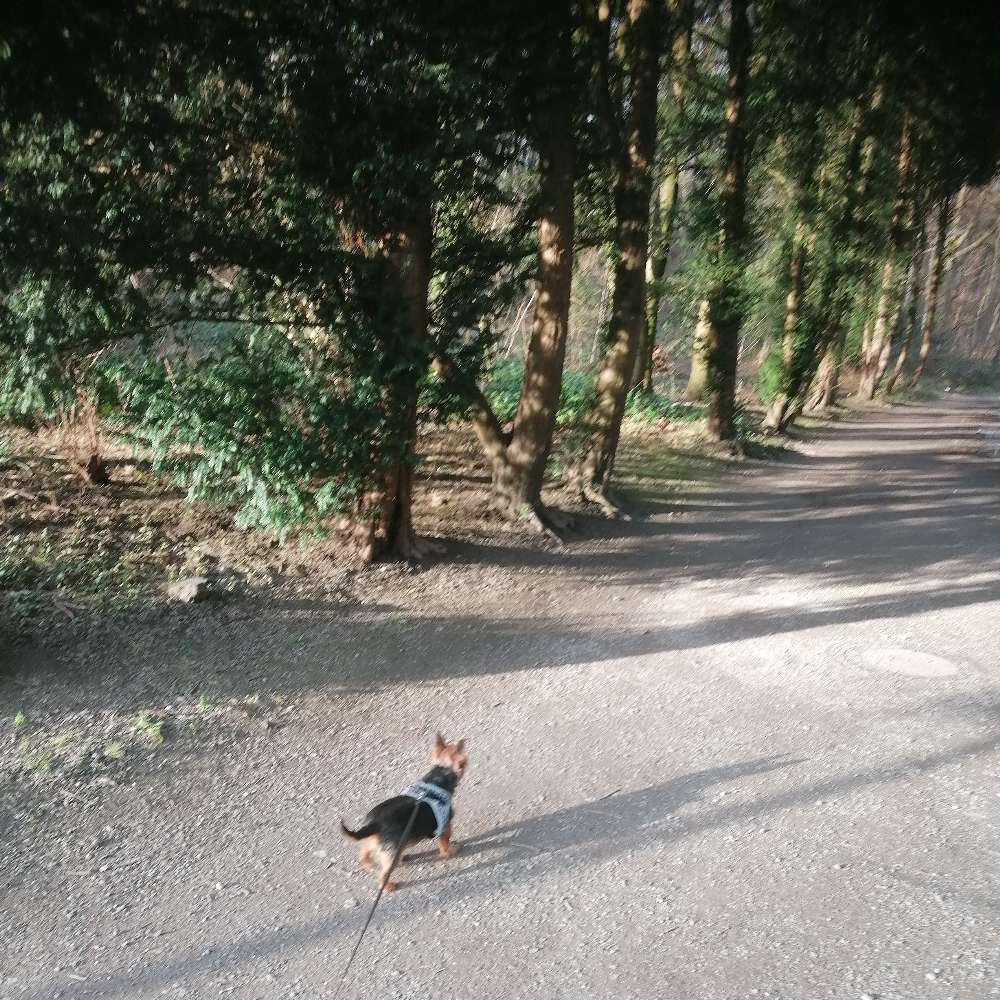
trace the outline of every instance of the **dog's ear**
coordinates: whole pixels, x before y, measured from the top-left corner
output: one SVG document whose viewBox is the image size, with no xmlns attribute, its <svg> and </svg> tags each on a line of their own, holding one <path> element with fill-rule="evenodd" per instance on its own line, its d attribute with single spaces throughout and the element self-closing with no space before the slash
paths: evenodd
<svg viewBox="0 0 1000 1000">
<path fill-rule="evenodd" d="M 465 739 L 463 738 L 457 742 L 455 746 L 455 750 L 459 753 L 463 753 L 465 749 Z"/>
<path fill-rule="evenodd" d="M 434 746 L 435 751 L 439 751 L 443 750 L 446 746 L 446 742 L 444 738 L 440 732 L 437 732 L 436 734 Z"/>
</svg>

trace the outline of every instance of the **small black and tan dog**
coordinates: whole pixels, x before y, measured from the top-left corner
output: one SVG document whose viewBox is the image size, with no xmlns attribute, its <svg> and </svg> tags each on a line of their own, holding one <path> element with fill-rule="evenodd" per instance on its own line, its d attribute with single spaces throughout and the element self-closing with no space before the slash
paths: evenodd
<svg viewBox="0 0 1000 1000">
<path fill-rule="evenodd" d="M 351 831 L 341 820 L 341 829 L 345 836 L 360 843 L 359 859 L 363 867 L 373 871 L 375 859 L 380 884 L 388 894 L 395 890 L 396 884 L 388 881 L 390 867 L 408 826 L 416 801 L 417 813 L 402 851 L 422 840 L 436 839 L 441 857 L 450 858 L 455 852 L 451 842 L 454 811 L 452 804 L 454 793 L 467 765 L 464 739 L 449 744 L 439 732 L 436 737 L 432 755 L 432 768 L 421 780 L 407 788 L 403 794 L 389 799 L 375 806 L 367 815 L 359 829 Z"/>
</svg>

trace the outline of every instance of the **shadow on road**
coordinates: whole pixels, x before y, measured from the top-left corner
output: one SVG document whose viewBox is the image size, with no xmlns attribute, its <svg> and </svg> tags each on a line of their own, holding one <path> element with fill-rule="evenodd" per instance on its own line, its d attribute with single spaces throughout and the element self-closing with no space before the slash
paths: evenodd
<svg viewBox="0 0 1000 1000">
<path fill-rule="evenodd" d="M 414 891 L 418 886 L 438 887 L 437 905 L 445 906 L 458 899 L 497 892 L 496 880 L 481 877 L 491 870 L 505 869 L 502 880 L 505 887 L 548 877 L 554 872 L 581 869 L 656 843 L 668 851 L 670 844 L 716 828 L 768 819 L 776 825 L 783 810 L 800 808 L 936 770 L 958 761 L 990 755 L 1000 749 L 1000 735 L 995 734 L 923 756 L 905 759 L 887 767 L 855 772 L 803 784 L 788 781 L 803 760 L 776 755 L 712 768 L 668 780 L 662 784 L 579 804 L 472 835 L 455 861 L 442 863 L 440 873 L 410 881 L 403 875 L 401 892 L 379 909 L 373 931 L 406 924 L 427 914 L 427 894 Z M 91 978 L 84 984 L 67 986 L 62 995 L 67 1000 L 89 996 L 130 997 L 171 984 L 191 988 L 201 976 L 225 969 L 235 974 L 243 963 L 259 961 L 289 949 L 342 944 L 329 952 L 329 975 L 333 983 L 366 914 L 363 908 L 347 914 L 338 912 L 298 926 L 271 929 L 217 946 L 210 954 L 191 954 L 147 966 L 138 973 Z M 747 800 L 745 793 L 734 802 L 700 809 L 694 804 L 713 787 L 779 772 L 788 775 L 780 784 Z M 20 1000 L 46 1000 L 52 993 L 33 991 L 19 994 Z M 369 887 L 372 878 L 359 872 Z M 566 892 L 572 893 L 572 883 L 566 881 Z"/>
</svg>

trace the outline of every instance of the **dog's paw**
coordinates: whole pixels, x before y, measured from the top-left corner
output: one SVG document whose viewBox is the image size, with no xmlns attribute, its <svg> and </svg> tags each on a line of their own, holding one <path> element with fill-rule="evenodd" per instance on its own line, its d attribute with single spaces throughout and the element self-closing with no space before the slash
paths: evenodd
<svg viewBox="0 0 1000 1000">
<path fill-rule="evenodd" d="M 394 882 L 386 882 L 383 887 L 383 890 L 385 894 L 391 895 L 395 893 L 398 887 L 398 883 Z"/>
</svg>

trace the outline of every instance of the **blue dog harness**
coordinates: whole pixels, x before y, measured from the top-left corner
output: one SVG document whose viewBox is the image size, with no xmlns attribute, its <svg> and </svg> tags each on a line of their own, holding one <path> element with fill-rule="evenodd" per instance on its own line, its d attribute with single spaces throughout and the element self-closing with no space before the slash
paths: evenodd
<svg viewBox="0 0 1000 1000">
<path fill-rule="evenodd" d="M 435 784 L 424 781 L 419 781 L 409 786 L 402 795 L 427 804 L 433 812 L 437 825 L 434 835 L 435 838 L 440 837 L 447 826 L 452 814 L 451 804 L 452 796 L 450 792 Z"/>
</svg>

